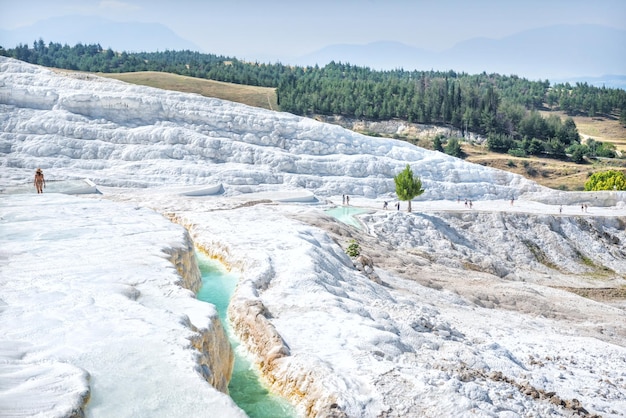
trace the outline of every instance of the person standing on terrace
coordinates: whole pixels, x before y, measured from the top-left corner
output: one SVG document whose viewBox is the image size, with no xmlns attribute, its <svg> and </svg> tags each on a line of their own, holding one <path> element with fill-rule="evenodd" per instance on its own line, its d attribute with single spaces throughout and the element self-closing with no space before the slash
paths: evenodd
<svg viewBox="0 0 626 418">
<path fill-rule="evenodd" d="M 43 188 L 45 188 L 45 179 L 42 171 L 41 168 L 37 168 L 36 173 L 34 179 L 34 184 L 37 190 L 37 193 L 43 193 Z"/>
</svg>

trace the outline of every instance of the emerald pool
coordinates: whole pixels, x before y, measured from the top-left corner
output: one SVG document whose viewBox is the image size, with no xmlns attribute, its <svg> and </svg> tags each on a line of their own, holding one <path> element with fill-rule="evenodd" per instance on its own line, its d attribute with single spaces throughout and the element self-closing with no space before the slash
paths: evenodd
<svg viewBox="0 0 626 418">
<path fill-rule="evenodd" d="M 239 340 L 233 334 L 227 316 L 227 309 L 232 295 L 239 279 L 239 274 L 234 272 L 228 272 L 224 266 L 219 262 L 197 251 L 197 257 L 202 277 L 202 285 L 198 293 L 197 298 L 215 305 L 234 351 L 235 355 L 234 370 L 229 386 L 229 394 L 238 406 L 246 412 L 250 418 L 298 418 L 295 408 L 284 399 L 271 393 L 260 379 L 259 371 L 250 360 L 250 356 L 240 344 Z"/>
</svg>

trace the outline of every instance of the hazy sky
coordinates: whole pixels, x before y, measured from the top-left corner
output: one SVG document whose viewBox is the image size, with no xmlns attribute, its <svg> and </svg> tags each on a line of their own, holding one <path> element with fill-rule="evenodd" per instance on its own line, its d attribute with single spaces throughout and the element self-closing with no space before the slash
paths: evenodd
<svg viewBox="0 0 626 418">
<path fill-rule="evenodd" d="M 71 15 L 94 15 L 117 21 L 161 22 L 180 36 L 198 45 L 204 52 L 247 58 L 258 56 L 296 56 L 306 54 L 333 44 L 365 44 L 376 41 L 397 41 L 408 45 L 436 51 L 448 48 L 460 41 L 476 37 L 499 38 L 527 29 L 559 24 L 600 24 L 626 30 L 626 0 L 620 0 L 428 0 L 304 0 L 178 0 L 174 1 L 152 0 L 0 0 L 0 29 L 13 29 L 52 17 Z"/>
</svg>

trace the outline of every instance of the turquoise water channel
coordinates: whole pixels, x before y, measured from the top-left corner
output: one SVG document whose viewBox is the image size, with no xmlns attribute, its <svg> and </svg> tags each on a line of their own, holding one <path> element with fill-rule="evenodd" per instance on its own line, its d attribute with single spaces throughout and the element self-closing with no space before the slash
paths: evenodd
<svg viewBox="0 0 626 418">
<path fill-rule="evenodd" d="M 234 370 L 229 387 L 230 395 L 237 405 L 246 412 L 250 418 L 294 418 L 298 416 L 292 405 L 282 398 L 272 394 L 261 382 L 259 372 L 246 355 L 238 340 L 233 334 L 227 316 L 227 309 L 239 277 L 238 273 L 228 272 L 221 263 L 197 251 L 197 257 L 202 277 L 202 285 L 197 295 L 197 299 L 215 304 L 235 354 Z"/>
<path fill-rule="evenodd" d="M 362 226 L 359 222 L 354 216 L 360 214 L 368 212 L 370 210 L 366 209 L 348 206 L 338 206 L 336 207 L 325 211 L 325 213 L 346 224 L 356 227 L 356 228 L 361 230 Z"/>
</svg>

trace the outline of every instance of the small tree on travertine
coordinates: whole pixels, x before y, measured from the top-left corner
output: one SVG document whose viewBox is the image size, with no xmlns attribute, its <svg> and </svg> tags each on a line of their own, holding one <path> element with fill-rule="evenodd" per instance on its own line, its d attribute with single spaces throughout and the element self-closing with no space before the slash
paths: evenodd
<svg viewBox="0 0 626 418">
<path fill-rule="evenodd" d="M 422 188 L 422 183 L 420 178 L 414 175 L 408 163 L 404 170 L 394 177 L 394 180 L 396 188 L 396 193 L 399 199 L 403 201 L 408 201 L 408 212 L 411 212 L 411 200 L 425 192 Z"/>
<path fill-rule="evenodd" d="M 358 257 L 360 254 L 360 247 L 358 243 L 353 239 L 348 246 L 346 250 L 346 253 L 351 257 Z"/>
</svg>

